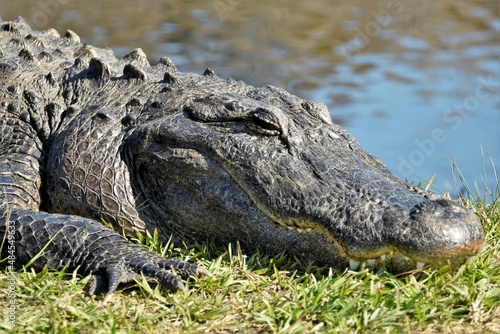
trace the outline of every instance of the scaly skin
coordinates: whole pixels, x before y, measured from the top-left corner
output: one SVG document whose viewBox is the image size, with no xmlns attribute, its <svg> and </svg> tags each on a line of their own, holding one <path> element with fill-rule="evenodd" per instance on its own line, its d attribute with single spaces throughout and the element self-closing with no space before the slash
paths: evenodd
<svg viewBox="0 0 500 334">
<path fill-rule="evenodd" d="M 140 232 L 157 229 L 164 240 L 185 241 L 215 240 L 222 243 L 238 241 L 247 249 L 260 248 L 273 255 L 284 250 L 293 255 L 333 266 L 356 268 L 385 266 L 396 273 L 424 266 L 459 265 L 468 257 L 478 253 L 485 242 L 481 225 L 472 212 L 450 201 L 408 186 L 357 144 L 352 136 L 332 122 L 325 105 L 300 99 L 278 88 L 269 86 L 258 88 L 230 80 L 219 79 L 210 69 L 201 75 L 178 72 L 169 59 L 163 57 L 157 65 L 151 67 L 140 48 L 119 60 L 109 51 L 81 44 L 77 35 L 70 31 L 62 38 L 53 30 L 33 32 L 21 18 L 2 24 L 0 32 L 0 130 L 3 134 L 0 143 L 0 232 L 5 233 L 7 220 L 15 225 L 16 265 L 24 264 L 48 244 L 46 251 L 35 263 L 35 267 L 75 268 L 94 277 L 90 292 L 113 291 L 117 285 L 141 274 L 153 278 L 172 290 L 182 288 L 182 282 L 171 273 L 172 266 L 181 276 L 209 274 L 206 270 L 174 259 L 166 260 L 126 241 L 99 222 L 102 218 L 112 224 L 117 231 Z"/>
</svg>

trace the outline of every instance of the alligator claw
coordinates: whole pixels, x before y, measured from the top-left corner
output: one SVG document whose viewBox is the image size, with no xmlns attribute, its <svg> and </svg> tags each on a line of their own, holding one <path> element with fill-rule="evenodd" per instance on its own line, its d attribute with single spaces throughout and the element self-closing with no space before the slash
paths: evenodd
<svg viewBox="0 0 500 334">
<path fill-rule="evenodd" d="M 106 280 L 104 276 L 102 275 L 91 275 L 90 282 L 89 280 L 87 293 L 90 295 L 97 295 L 105 292 L 106 290 Z"/>
<path fill-rule="evenodd" d="M 203 276 L 207 276 L 211 277 L 213 275 L 209 271 L 194 264 L 182 261 L 182 260 L 174 258 L 169 258 L 159 262 L 158 265 L 161 269 L 162 268 L 169 270 L 174 270 L 177 274 L 183 278 L 186 278 L 192 276 L 196 277 Z"/>
</svg>

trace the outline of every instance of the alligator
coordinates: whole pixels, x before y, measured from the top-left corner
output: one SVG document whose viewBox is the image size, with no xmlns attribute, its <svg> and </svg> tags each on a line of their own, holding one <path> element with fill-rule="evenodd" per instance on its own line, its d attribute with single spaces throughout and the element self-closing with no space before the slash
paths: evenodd
<svg viewBox="0 0 500 334">
<path fill-rule="evenodd" d="M 75 270 L 90 276 L 89 293 L 111 293 L 122 283 L 142 275 L 173 291 L 184 289 L 183 278 L 210 274 L 207 269 L 175 258 L 165 258 L 125 239 L 124 234 L 136 235 L 156 231 L 160 240 L 189 243 L 210 240 L 223 244 L 239 242 L 243 249 L 261 250 L 270 255 L 284 252 L 299 259 L 341 269 L 380 268 L 395 273 L 414 272 L 423 267 L 459 266 L 483 248 L 484 232 L 479 220 L 472 211 L 452 201 L 412 186 L 395 175 L 375 157 L 363 149 L 347 131 L 333 122 L 325 104 L 301 99 L 275 86 L 254 87 L 239 81 L 220 78 L 209 68 L 202 75 L 179 72 L 171 60 L 165 57 L 152 67 L 142 49 L 136 49 L 118 60 L 111 50 L 83 44 L 77 34 L 69 29 L 62 38 L 55 30 L 33 31 L 22 17 L 0 23 L 0 231 L 3 238 L 2 259 L 15 269 L 33 261 L 31 267 Z"/>
</svg>

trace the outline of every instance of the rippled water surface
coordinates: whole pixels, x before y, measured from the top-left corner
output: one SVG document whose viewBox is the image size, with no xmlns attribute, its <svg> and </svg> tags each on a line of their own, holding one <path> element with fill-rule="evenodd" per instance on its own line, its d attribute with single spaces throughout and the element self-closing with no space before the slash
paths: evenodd
<svg viewBox="0 0 500 334">
<path fill-rule="evenodd" d="M 500 167 L 500 9 L 498 0 L 389 1 L 257 1 L 241 0 L 181 1 L 115 0 L 111 1 L 71 0 L 0 0 L 0 17 L 4 20 L 23 15 L 34 29 L 54 27 L 62 33 L 68 28 L 76 31 L 85 42 L 98 46 L 112 48 L 118 57 L 140 46 L 154 64 L 162 56 L 169 56 L 180 70 L 200 73 L 207 67 L 213 68 L 220 77 L 231 77 L 258 86 L 271 84 L 282 87 L 303 98 L 321 101 L 327 104 L 335 121 L 340 123 L 357 138 L 359 142 L 403 178 L 419 181 L 428 179 L 435 173 L 435 191 L 454 190 L 450 159 L 454 159 L 470 184 L 481 183 L 485 173 L 489 183 L 493 185 L 494 173 L 490 163 L 483 172 L 481 147 L 488 151 L 496 165 Z"/>
</svg>

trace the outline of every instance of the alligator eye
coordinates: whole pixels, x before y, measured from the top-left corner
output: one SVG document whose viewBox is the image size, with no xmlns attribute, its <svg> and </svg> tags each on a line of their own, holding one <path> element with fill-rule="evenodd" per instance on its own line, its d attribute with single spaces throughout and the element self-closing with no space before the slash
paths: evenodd
<svg viewBox="0 0 500 334">
<path fill-rule="evenodd" d="M 275 136 L 280 135 L 282 132 L 281 126 L 278 124 L 277 120 L 273 119 L 272 115 L 268 113 L 257 110 L 257 111 L 249 115 L 248 124 L 248 128 L 253 132 L 264 135 Z"/>
</svg>

